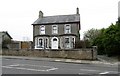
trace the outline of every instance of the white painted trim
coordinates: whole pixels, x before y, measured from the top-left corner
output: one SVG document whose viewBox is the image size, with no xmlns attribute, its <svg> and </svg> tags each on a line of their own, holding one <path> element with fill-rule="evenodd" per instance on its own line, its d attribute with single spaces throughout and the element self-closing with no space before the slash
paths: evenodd
<svg viewBox="0 0 120 76">
<path fill-rule="evenodd" d="M 35 47 L 33 48 L 38 49 L 44 49 L 44 38 L 40 37 L 36 37 L 38 38 L 35 38 Z M 43 48 L 38 48 L 39 44 L 39 39 L 42 39 Z M 37 41 L 37 42 L 36 43 L 36 41 Z M 36 46 L 36 44 L 37 44 L 37 45 Z"/>
<path fill-rule="evenodd" d="M 71 45 L 70 38 L 69 36 L 68 38 L 67 36 L 63 39 L 65 40 L 67 38 L 69 39 L 69 47 L 66 47 L 66 43 L 64 47 L 66 49 L 70 49 L 71 47 L 70 43 Z"/>
<path fill-rule="evenodd" d="M 50 45 L 49 38 L 47 37 L 36 37 L 35 40 L 35 44 L 34 49 L 49 49 L 49 43 Z M 43 46 L 42 47 L 44 48 L 38 48 L 39 44 L 39 39 L 42 39 L 42 44 Z M 46 38 L 47 40 L 47 47 L 45 47 L 46 45 Z"/>
<path fill-rule="evenodd" d="M 65 34 L 70 34 L 71 32 L 71 24 L 66 24 L 64 26 L 64 32 Z M 69 25 L 70 29 L 70 32 L 68 33 L 66 31 L 66 26 Z"/>
<path fill-rule="evenodd" d="M 40 31 L 40 35 L 45 34 L 45 25 L 42 25 L 38 28 L 40 28 L 39 31 Z M 41 27 L 44 27 L 44 32 L 42 34 L 41 30 Z"/>
<path fill-rule="evenodd" d="M 57 44 L 58 48 L 57 46 L 56 50 L 57 48 L 58 50 L 59 45 L 59 41 L 58 37 L 52 37 L 51 40 L 51 49 L 54 49 L 56 48 L 54 48 L 53 47 L 53 39 L 56 38 L 57 40 L 58 46 Z M 55 45 L 55 44 L 54 43 L 54 45 Z"/>
<path fill-rule="evenodd" d="M 52 25 L 52 34 L 58 34 L 58 25 Z M 53 26 L 56 26 L 57 29 L 57 33 L 54 33 L 53 30 Z"/>
<path fill-rule="evenodd" d="M 72 41 L 74 39 L 73 43 L 74 41 L 74 46 L 71 42 L 72 45 L 72 48 L 75 48 L 75 37 L 72 37 Z"/>
<path fill-rule="evenodd" d="M 45 45 L 45 49 L 49 49 L 49 38 L 47 36 L 45 39 L 45 43 L 44 41 Z M 47 40 L 47 48 L 46 45 L 46 38 Z"/>
</svg>

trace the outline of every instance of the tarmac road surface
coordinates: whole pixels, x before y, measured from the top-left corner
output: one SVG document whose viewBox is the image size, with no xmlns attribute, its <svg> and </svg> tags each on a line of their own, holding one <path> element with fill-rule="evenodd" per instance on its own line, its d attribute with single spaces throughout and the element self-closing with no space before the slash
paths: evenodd
<svg viewBox="0 0 120 76">
<path fill-rule="evenodd" d="M 24 59 L 10 58 L 2 57 L 2 74 L 76 74 L 80 75 L 84 74 L 91 75 L 97 74 L 101 75 L 110 74 L 116 74 L 120 73 L 118 71 L 118 66 L 116 65 L 114 65 L 110 66 L 112 65 L 102 64 L 79 64 L 71 63 L 59 62 L 55 62 L 44 60 L 46 61 L 42 60 L 33 60 L 27 59 L 29 60 L 22 58 Z"/>
</svg>

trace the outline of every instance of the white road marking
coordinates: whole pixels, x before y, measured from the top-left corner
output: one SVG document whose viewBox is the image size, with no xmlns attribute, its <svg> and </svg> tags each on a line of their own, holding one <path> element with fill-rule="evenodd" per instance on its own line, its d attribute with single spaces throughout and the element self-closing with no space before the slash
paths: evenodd
<svg viewBox="0 0 120 76">
<path fill-rule="evenodd" d="M 16 67 L 21 65 L 17 64 L 14 64 L 16 65 L 7 65 L 10 66 L 15 66 L 13 67 L 17 66 Z"/>
<path fill-rule="evenodd" d="M 3 59 L 6 60 L 11 60 L 9 59 Z"/>
<path fill-rule="evenodd" d="M 45 70 L 39 70 L 35 69 L 25 68 L 15 67 L 3 66 L 1 67 L 7 68 L 11 68 L 16 69 L 25 70 L 36 71 L 47 71 Z"/>
<path fill-rule="evenodd" d="M 86 73 L 78 73 L 79 75 L 84 74 Z"/>
<path fill-rule="evenodd" d="M 48 71 L 59 69 L 57 68 L 52 68 L 50 69 L 45 70 Z"/>
<path fill-rule="evenodd" d="M 79 69 L 82 71 L 98 71 L 100 70 L 95 70 L 83 69 Z"/>
<path fill-rule="evenodd" d="M 51 68 L 55 68 L 52 66 L 43 66 L 37 65 L 25 64 L 17 64 L 15 65 L 24 66 L 30 66 L 41 67 Z"/>
<path fill-rule="evenodd" d="M 101 70 L 95 70 L 85 69 L 81 69 L 79 70 L 84 71 L 97 72 L 101 72 L 101 73 L 98 74 L 104 74 L 113 73 L 118 74 L 120 72 L 115 71 L 111 71 L 103 72 L 99 71 Z M 81 74 L 81 73 L 80 72 L 80 74 Z"/>
<path fill-rule="evenodd" d="M 108 74 L 110 72 L 101 72 L 103 73 L 98 73 L 101 74 Z"/>
<path fill-rule="evenodd" d="M 60 60 L 54 60 L 57 61 L 62 61 Z"/>
<path fill-rule="evenodd" d="M 4 68 L 10 68 L 17 69 L 24 70 L 37 71 L 42 71 L 47 72 L 58 69 L 59 68 L 56 68 L 52 66 L 42 66 L 36 65 L 24 64 L 13 64 L 13 65 L 1 66 Z M 37 69 L 25 68 L 24 67 L 24 66 L 28 66 L 39 67 L 43 68 L 44 67 L 48 69 L 45 70 Z M 23 68 L 21 68 L 22 65 Z"/>
</svg>

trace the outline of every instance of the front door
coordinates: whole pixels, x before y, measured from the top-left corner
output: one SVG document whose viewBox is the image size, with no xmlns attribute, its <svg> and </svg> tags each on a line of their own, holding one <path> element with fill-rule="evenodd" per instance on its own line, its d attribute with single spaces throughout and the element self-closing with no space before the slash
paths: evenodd
<svg viewBox="0 0 120 76">
<path fill-rule="evenodd" d="M 51 40 L 51 49 L 58 49 L 58 38 L 57 37 L 53 37 Z"/>
</svg>

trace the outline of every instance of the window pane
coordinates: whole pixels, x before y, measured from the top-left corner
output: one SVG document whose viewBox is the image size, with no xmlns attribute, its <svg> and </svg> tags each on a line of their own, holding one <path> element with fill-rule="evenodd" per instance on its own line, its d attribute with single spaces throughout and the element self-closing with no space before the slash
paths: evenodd
<svg viewBox="0 0 120 76">
<path fill-rule="evenodd" d="M 43 40 L 41 39 L 39 39 L 39 46 L 42 47 L 43 45 Z"/>
<path fill-rule="evenodd" d="M 52 27 L 52 32 L 53 34 L 57 34 L 57 25 L 56 25 Z"/>
<path fill-rule="evenodd" d="M 45 26 L 40 26 L 40 34 L 45 34 Z"/>
<path fill-rule="evenodd" d="M 53 26 L 53 29 L 57 29 L 57 27 L 55 26 Z"/>
<path fill-rule="evenodd" d="M 65 43 L 69 43 L 69 38 L 65 38 Z"/>
<path fill-rule="evenodd" d="M 47 47 L 48 42 L 47 44 L 48 40 L 48 39 L 46 39 L 46 44 L 45 42 L 46 45 L 46 49 Z"/>
<path fill-rule="evenodd" d="M 65 33 L 71 33 L 71 29 L 70 25 L 65 25 Z"/>
<path fill-rule="evenodd" d="M 54 37 L 53 41 L 57 41 L 56 37 L 55 39 Z"/>
</svg>

